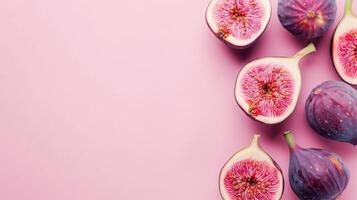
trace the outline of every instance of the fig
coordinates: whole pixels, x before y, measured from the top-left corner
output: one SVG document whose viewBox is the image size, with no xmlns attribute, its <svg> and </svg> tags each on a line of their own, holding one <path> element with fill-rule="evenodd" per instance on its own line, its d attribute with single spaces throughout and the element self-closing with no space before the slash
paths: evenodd
<svg viewBox="0 0 357 200">
<path fill-rule="evenodd" d="M 327 31 L 331 28 L 335 19 L 337 10 L 336 0 L 278 0 L 278 15 L 280 22 L 283 26 L 286 29 L 295 36 L 310 40 L 317 38 L 321 36 Z"/>
<path fill-rule="evenodd" d="M 271 14 L 271 5 L 269 0 L 212 0 L 209 4 L 206 13 L 206 21 L 210 29 L 219 39 L 232 48 L 241 49 L 248 47 L 262 35 L 266 28 L 270 20 Z"/>
<path fill-rule="evenodd" d="M 333 140 L 350 143 L 356 146 L 357 142 L 357 91 L 348 84 L 341 81 L 326 81 L 313 89 L 308 98 L 305 105 L 306 117 L 311 127 L 322 136 Z"/>
<path fill-rule="evenodd" d="M 220 173 L 219 184 L 220 194 L 224 200 L 254 200 L 252 199 L 261 200 L 281 200 L 284 189 L 284 181 L 282 172 L 280 166 L 259 146 L 259 139 L 260 135 L 254 135 L 253 139 L 250 145 L 234 154 L 232 158 L 225 164 Z"/>
<path fill-rule="evenodd" d="M 352 9 L 352 5 L 353 1 L 351 0 L 346 0 L 345 5 L 345 12 L 344 16 L 338 25 L 335 31 L 333 39 L 331 43 L 331 51 L 333 63 L 337 72 L 342 79 L 346 82 L 352 85 L 357 85 L 357 16 L 353 13 Z"/>
<path fill-rule="evenodd" d="M 316 51 L 315 46 L 311 43 L 295 55 L 289 58 L 287 57 L 272 57 L 262 58 L 251 62 L 244 66 L 238 75 L 236 83 L 235 92 L 236 101 L 243 111 L 252 118 L 266 124 L 275 124 L 284 121 L 294 110 L 299 96 L 301 85 L 301 75 L 299 67 L 299 62 L 302 58 L 311 53 Z"/>
<path fill-rule="evenodd" d="M 290 150 L 289 179 L 291 187 L 297 196 L 302 200 L 335 200 L 344 190 L 347 186 L 349 181 L 349 172 L 346 166 L 340 157 L 334 153 L 323 149 L 311 148 L 303 148 L 295 144 L 293 136 L 291 132 L 287 131 L 284 135 Z"/>
</svg>

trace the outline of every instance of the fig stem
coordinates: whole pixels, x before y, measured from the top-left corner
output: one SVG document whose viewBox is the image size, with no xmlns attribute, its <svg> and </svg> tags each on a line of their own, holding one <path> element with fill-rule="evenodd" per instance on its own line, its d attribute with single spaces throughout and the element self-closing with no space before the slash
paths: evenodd
<svg viewBox="0 0 357 200">
<path fill-rule="evenodd" d="M 345 15 L 353 14 L 352 13 L 353 0 L 345 0 Z"/>
<path fill-rule="evenodd" d="M 259 134 L 255 134 L 253 137 L 251 144 L 251 146 L 259 146 L 259 141 L 260 135 Z"/>
<path fill-rule="evenodd" d="M 290 130 L 285 132 L 284 133 L 284 137 L 286 141 L 287 142 L 290 149 L 295 149 L 296 146 L 293 134 Z"/>
<path fill-rule="evenodd" d="M 302 58 L 311 53 L 316 52 L 316 49 L 313 43 L 310 43 L 310 44 L 305 47 L 305 48 L 301 50 L 296 54 L 292 57 L 298 61 L 300 61 Z"/>
</svg>

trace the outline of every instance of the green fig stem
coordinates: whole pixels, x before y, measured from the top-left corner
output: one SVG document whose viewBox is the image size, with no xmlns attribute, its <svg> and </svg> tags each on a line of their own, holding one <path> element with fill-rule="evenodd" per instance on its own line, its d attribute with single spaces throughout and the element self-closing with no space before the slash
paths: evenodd
<svg viewBox="0 0 357 200">
<path fill-rule="evenodd" d="M 296 146 L 293 134 L 290 130 L 288 132 L 287 130 L 284 134 L 284 137 L 286 141 L 287 142 L 290 149 L 293 150 L 297 147 Z"/>
<path fill-rule="evenodd" d="M 313 43 L 310 43 L 310 44 L 305 47 L 305 48 L 301 50 L 296 54 L 292 57 L 298 61 L 300 61 L 302 58 L 311 53 L 316 52 L 316 49 Z"/>
<path fill-rule="evenodd" d="M 252 141 L 250 146 L 254 146 L 258 147 L 259 145 L 259 141 L 260 135 L 259 134 L 255 134 L 253 137 Z"/>
<path fill-rule="evenodd" d="M 353 13 L 352 12 L 353 0 L 345 0 L 345 15 L 349 15 Z"/>
</svg>

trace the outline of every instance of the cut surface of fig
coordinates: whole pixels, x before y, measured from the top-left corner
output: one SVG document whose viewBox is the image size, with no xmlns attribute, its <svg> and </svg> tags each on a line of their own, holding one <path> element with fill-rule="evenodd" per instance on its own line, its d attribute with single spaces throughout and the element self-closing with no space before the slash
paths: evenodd
<svg viewBox="0 0 357 200">
<path fill-rule="evenodd" d="M 301 75 L 299 67 L 299 61 L 308 54 L 316 51 L 314 45 L 311 43 L 306 47 L 295 55 L 289 58 L 279 57 L 273 57 L 258 59 L 244 66 L 238 75 L 235 90 L 235 96 L 238 104 L 249 116 L 258 121 L 268 124 L 275 124 L 284 121 L 294 111 L 300 91 L 301 85 Z"/>
<path fill-rule="evenodd" d="M 278 5 L 278 16 L 281 23 L 284 27 L 286 29 L 294 35 L 300 37 L 307 39 L 312 39 L 317 38 L 321 36 L 330 29 L 335 19 L 337 9 L 336 0 L 279 0 Z"/>
<path fill-rule="evenodd" d="M 269 0 L 212 0 L 209 5 L 206 12 L 206 20 L 208 25 L 211 30 L 217 37 L 225 42 L 229 46 L 235 48 L 244 48 L 250 45 L 263 33 L 267 26 L 270 19 L 271 13 L 271 6 Z"/>
<path fill-rule="evenodd" d="M 307 120 L 313 129 L 322 136 L 333 140 L 350 143 L 357 146 L 357 90 L 348 84 L 341 81 L 326 81 L 313 89 L 306 101 L 305 108 Z"/>
<path fill-rule="evenodd" d="M 341 158 L 337 154 L 324 149 L 310 148 L 303 148 L 295 143 L 292 132 L 287 131 L 284 135 L 289 147 L 290 151 L 289 176 L 289 181 L 292 188 L 296 195 L 302 200 L 334 200 L 342 194 L 348 184 L 350 177 L 347 167 Z"/>
<path fill-rule="evenodd" d="M 251 144 L 247 147 L 236 153 L 223 167 L 220 174 L 219 186 L 221 195 L 224 200 L 233 200 L 242 199 L 246 200 L 250 199 L 265 200 L 279 200 L 282 196 L 284 188 L 284 182 L 283 175 L 279 166 L 264 150 L 262 150 L 259 144 L 259 135 L 255 135 Z"/>
<path fill-rule="evenodd" d="M 342 79 L 346 82 L 353 85 L 357 85 L 357 16 L 353 13 L 352 9 L 352 5 L 353 1 L 351 0 L 346 0 L 345 11 L 344 17 L 342 19 L 336 29 L 334 35 L 332 42 L 331 49 L 333 62 L 336 70 Z"/>
</svg>

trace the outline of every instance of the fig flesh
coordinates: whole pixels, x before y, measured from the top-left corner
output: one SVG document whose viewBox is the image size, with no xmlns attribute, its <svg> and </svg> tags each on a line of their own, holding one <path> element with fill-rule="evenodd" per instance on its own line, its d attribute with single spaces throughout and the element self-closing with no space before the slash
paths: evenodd
<svg viewBox="0 0 357 200">
<path fill-rule="evenodd" d="M 290 115 L 294 110 L 299 96 L 301 85 L 301 75 L 299 67 L 299 61 L 305 56 L 316 51 L 315 46 L 311 43 L 295 55 L 289 58 L 285 57 L 271 57 L 259 59 L 251 62 L 244 66 L 238 75 L 235 90 L 235 95 L 238 105 L 252 118 L 263 123 L 270 124 L 280 123 L 290 116 Z"/>
<path fill-rule="evenodd" d="M 335 19 L 337 9 L 336 0 L 278 0 L 278 16 L 281 23 L 289 32 L 296 36 L 310 40 L 321 36 L 330 29 Z"/>
<path fill-rule="evenodd" d="M 278 164 L 259 146 L 259 135 L 254 135 L 252 142 L 248 147 L 234 154 L 234 155 L 224 166 L 221 171 L 219 181 L 219 186 L 221 195 L 224 200 L 250 200 L 254 199 L 259 200 L 281 200 L 284 189 L 284 181 L 282 172 Z"/>
<path fill-rule="evenodd" d="M 326 81 L 313 89 L 308 98 L 305 105 L 306 116 L 310 125 L 316 132 L 325 137 L 334 140 L 351 143 L 351 144 L 356 145 L 357 141 L 357 91 L 349 85 L 341 81 Z"/>
<path fill-rule="evenodd" d="M 218 38 L 226 43 L 229 47 L 240 49 L 248 47 L 262 35 L 268 25 L 271 15 L 271 5 L 269 0 L 212 0 L 209 5 L 206 12 L 206 21 L 210 29 Z"/>
<path fill-rule="evenodd" d="M 338 25 L 335 31 L 331 47 L 332 59 L 336 70 L 340 77 L 346 82 L 352 85 L 357 85 L 357 16 L 353 13 L 352 9 L 352 5 L 353 1 L 351 0 L 346 0 L 345 7 L 345 12 L 344 16 Z"/>
<path fill-rule="evenodd" d="M 289 178 L 290 184 L 296 195 L 302 200 L 335 200 L 344 191 L 348 184 L 349 180 L 349 172 L 346 166 L 340 157 L 334 153 L 323 149 L 309 148 L 302 148 L 295 143 L 292 133 L 288 130 L 284 135 L 290 149 Z"/>
</svg>

